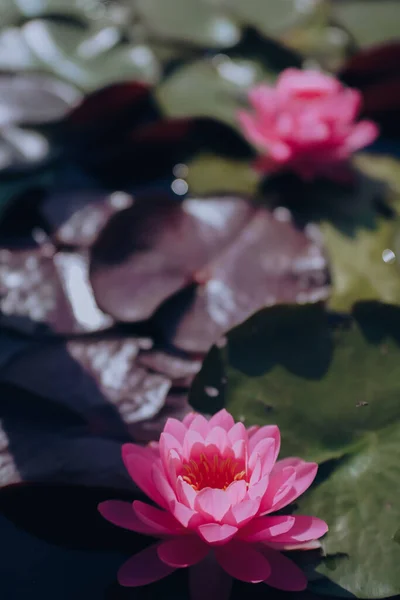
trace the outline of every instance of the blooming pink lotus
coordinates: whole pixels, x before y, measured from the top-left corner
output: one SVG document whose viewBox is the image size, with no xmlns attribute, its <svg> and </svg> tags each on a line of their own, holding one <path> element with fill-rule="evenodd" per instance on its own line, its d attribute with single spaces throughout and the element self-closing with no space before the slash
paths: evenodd
<svg viewBox="0 0 400 600">
<path fill-rule="evenodd" d="M 303 71 L 291 68 L 284 70 L 278 78 L 276 86 L 260 85 L 253 88 L 249 93 L 249 99 L 254 112 L 239 111 L 238 117 L 244 133 L 248 140 L 257 147 L 261 155 L 254 165 L 258 171 L 269 173 L 283 169 L 292 170 L 305 179 L 310 179 L 319 174 L 336 178 L 344 171 L 343 165 L 354 152 L 372 143 L 378 135 L 378 127 L 373 122 L 365 121 L 355 122 L 359 113 L 362 99 L 359 91 L 345 87 L 335 78 L 317 71 L 307 70 Z"/>
<path fill-rule="evenodd" d="M 138 501 L 132 503 L 114 500 L 104 502 L 99 505 L 100 514 L 114 524 L 161 540 L 129 559 L 121 568 L 118 575 L 120 584 L 126 586 L 141 586 L 158 580 L 180 568 L 191 567 L 190 576 L 192 598 L 203 598 L 208 583 L 219 599 L 228 598 L 231 577 L 247 582 L 257 583 L 262 582 L 283 590 L 296 591 L 306 589 L 307 581 L 304 571 L 279 551 L 320 546 L 315 540 L 327 532 L 327 524 L 316 517 L 270 515 L 291 503 L 310 486 L 317 472 L 317 464 L 306 462 L 298 458 L 287 458 L 276 462 L 280 447 L 280 434 L 277 425 L 247 428 L 240 422 L 235 423 L 231 415 L 223 409 L 209 420 L 199 414 L 191 413 L 181 422 L 172 418 L 167 421 L 159 442 L 146 447 L 130 444 L 124 445 L 122 454 L 125 465 L 133 480 L 160 508 Z"/>
</svg>

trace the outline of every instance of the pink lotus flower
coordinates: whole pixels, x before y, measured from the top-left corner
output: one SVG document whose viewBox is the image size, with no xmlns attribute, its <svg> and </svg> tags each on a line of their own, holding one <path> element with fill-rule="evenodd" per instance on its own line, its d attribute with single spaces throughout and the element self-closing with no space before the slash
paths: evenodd
<svg viewBox="0 0 400 600">
<path fill-rule="evenodd" d="M 239 111 L 238 117 L 246 138 L 257 147 L 261 155 L 255 165 L 256 169 L 267 174 L 283 169 L 292 170 L 305 179 L 310 179 L 319 174 L 338 178 L 343 170 L 343 165 L 354 152 L 372 143 L 378 135 L 378 127 L 371 121 L 355 122 L 360 110 L 361 102 L 361 94 L 357 90 L 346 88 L 335 78 L 317 71 L 292 69 L 285 69 L 278 78 L 276 86 L 260 85 L 253 88 L 249 93 L 249 99 L 254 112 Z"/>
<path fill-rule="evenodd" d="M 181 422 L 172 418 L 167 421 L 159 442 L 146 447 L 129 444 L 124 445 L 122 454 L 126 468 L 134 481 L 160 508 L 138 501 L 131 503 L 114 500 L 101 503 L 98 508 L 103 517 L 120 527 L 162 539 L 131 558 L 119 569 L 118 580 L 122 586 L 141 586 L 158 580 L 181 568 L 190 567 L 191 598 L 200 598 L 214 590 L 218 600 L 229 597 L 231 577 L 247 582 L 263 582 L 280 589 L 294 591 L 306 589 L 307 580 L 303 571 L 279 551 L 320 546 L 314 541 L 326 533 L 327 524 L 316 517 L 270 515 L 291 503 L 309 487 L 317 473 L 317 464 L 305 462 L 298 458 L 287 458 L 276 462 L 280 447 L 280 434 L 277 426 L 252 427 L 248 429 L 240 422 L 236 423 L 228 412 L 222 410 L 209 420 L 199 414 L 191 413 Z M 213 590 L 204 591 L 208 584 Z"/>
</svg>

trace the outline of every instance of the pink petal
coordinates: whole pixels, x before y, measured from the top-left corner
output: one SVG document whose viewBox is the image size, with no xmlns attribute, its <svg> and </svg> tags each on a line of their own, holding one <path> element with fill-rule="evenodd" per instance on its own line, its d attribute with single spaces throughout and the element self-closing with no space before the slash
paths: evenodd
<svg viewBox="0 0 400 600">
<path fill-rule="evenodd" d="M 247 431 L 249 440 L 260 428 L 260 426 L 256 425 L 254 425 L 247 428 Z"/>
<path fill-rule="evenodd" d="M 192 422 L 191 421 L 190 428 L 191 430 L 196 431 L 204 438 L 206 437 L 208 432 L 209 432 L 209 423 L 207 419 L 203 416 L 201 415 L 196 415 Z"/>
<path fill-rule="evenodd" d="M 172 435 L 176 440 L 182 444 L 187 428 L 184 423 L 176 419 L 172 418 L 168 418 L 164 427 L 163 432 Z"/>
<path fill-rule="evenodd" d="M 286 498 L 294 489 L 292 486 L 296 477 L 296 470 L 292 467 L 287 467 L 276 473 L 272 472 L 267 489 L 262 499 L 260 509 L 260 514 L 263 514 L 277 510 L 275 507 L 282 498 Z"/>
<path fill-rule="evenodd" d="M 356 118 L 360 110 L 362 102 L 362 95 L 358 90 L 347 88 L 341 92 L 340 96 L 333 98 L 330 104 L 331 113 L 329 116 L 333 119 L 338 119 L 343 123 L 352 123 Z"/>
<path fill-rule="evenodd" d="M 253 583 L 258 583 L 267 579 L 271 573 L 271 569 L 268 560 L 259 552 L 251 546 L 236 540 L 233 540 L 227 544 L 220 546 L 215 549 L 217 559 L 219 563 L 226 572 L 233 577 L 242 581 Z"/>
<path fill-rule="evenodd" d="M 271 156 L 276 162 L 281 163 L 287 162 L 292 156 L 293 152 L 290 146 L 282 141 L 274 141 L 269 144 L 268 149 Z"/>
<path fill-rule="evenodd" d="M 247 444 L 245 440 L 238 440 L 233 444 L 232 449 L 234 455 L 236 459 L 242 461 L 246 461 L 247 459 Z"/>
<path fill-rule="evenodd" d="M 224 408 L 218 412 L 210 419 L 209 424 L 210 428 L 216 427 L 218 426 L 223 428 L 227 432 L 233 427 L 235 423 L 233 418 Z"/>
<path fill-rule="evenodd" d="M 143 586 L 159 580 L 167 576 L 176 570 L 162 562 L 159 558 L 157 552 L 158 545 L 153 545 L 133 556 L 124 563 L 118 572 L 118 581 L 122 586 L 129 587 L 134 587 Z"/>
<path fill-rule="evenodd" d="M 259 509 L 260 504 L 260 500 L 248 499 L 232 507 L 232 514 L 238 526 L 243 526 L 249 521 L 254 518 L 257 513 Z"/>
<path fill-rule="evenodd" d="M 236 442 L 240 440 L 247 442 L 248 438 L 247 430 L 242 422 L 238 422 L 229 430 L 228 434 L 228 438 L 230 442 L 232 445 Z"/>
<path fill-rule="evenodd" d="M 194 529 L 200 524 L 205 522 L 204 516 L 191 509 L 181 502 L 175 501 L 171 506 L 171 511 L 174 517 L 186 528 Z"/>
<path fill-rule="evenodd" d="M 190 428 L 185 435 L 183 446 L 183 456 L 186 461 L 190 460 L 192 454 L 196 457 L 200 455 L 204 448 L 204 438 L 196 431 L 192 431 Z"/>
<path fill-rule="evenodd" d="M 197 493 L 190 484 L 183 480 L 182 477 L 178 477 L 176 487 L 177 496 L 179 501 L 187 506 L 193 510 L 195 501 Z"/>
<path fill-rule="evenodd" d="M 261 475 L 261 461 L 260 456 L 256 455 L 254 455 L 256 460 L 254 465 L 254 457 L 253 460 L 253 466 L 251 467 L 252 471 L 250 479 L 249 486 L 250 487 L 254 486 L 260 479 Z M 250 463 L 249 466 L 250 468 Z"/>
<path fill-rule="evenodd" d="M 293 527 L 287 532 L 283 532 L 272 541 L 277 542 L 281 542 L 291 544 L 313 541 L 325 535 L 328 530 L 327 524 L 319 518 L 315 517 L 299 515 L 292 517 L 294 521 Z"/>
<path fill-rule="evenodd" d="M 295 520 L 293 516 L 274 516 L 270 517 L 261 517 L 253 520 L 240 530 L 239 535 L 240 538 L 248 542 L 255 542 L 266 541 L 273 537 L 275 542 L 275 536 L 285 533 L 292 528 Z"/>
<path fill-rule="evenodd" d="M 171 450 L 175 450 L 178 454 L 182 455 L 182 444 L 171 434 L 164 431 L 161 433 L 160 440 L 159 445 L 160 443 L 160 456 L 165 460 Z"/>
<path fill-rule="evenodd" d="M 308 584 L 307 578 L 303 571 L 292 561 L 282 554 L 272 549 L 265 546 L 261 551 L 268 561 L 271 567 L 271 574 L 265 579 L 264 583 L 281 590 L 288 591 L 301 591 L 305 590 Z"/>
<path fill-rule="evenodd" d="M 232 587 L 232 578 L 227 575 L 219 565 L 212 553 L 209 553 L 204 560 L 190 568 L 189 573 L 190 596 L 191 600 L 229 600 Z"/>
<path fill-rule="evenodd" d="M 158 533 L 154 531 L 154 528 L 144 524 L 134 513 L 131 503 L 116 500 L 104 501 L 98 505 L 98 509 L 101 515 L 107 520 L 117 526 L 146 535 L 154 535 Z"/>
<path fill-rule="evenodd" d="M 211 429 L 208 434 L 205 440 L 205 445 L 208 446 L 212 445 L 216 447 L 216 448 L 223 457 L 229 445 L 228 437 L 226 431 L 221 426 L 216 426 Z"/>
<path fill-rule="evenodd" d="M 251 499 L 261 499 L 265 496 L 269 483 L 269 476 L 263 476 L 257 483 L 249 485 L 248 494 Z"/>
<path fill-rule="evenodd" d="M 302 70 L 290 68 L 283 71 L 279 77 L 276 88 L 278 93 L 282 98 L 308 92 L 319 92 L 322 94 L 330 94 L 338 92 L 341 88 L 340 82 L 332 76 L 324 74 L 318 71 L 308 70 Z"/>
<path fill-rule="evenodd" d="M 216 546 L 227 543 L 237 533 L 238 529 L 237 527 L 228 524 L 206 523 L 207 524 L 200 525 L 197 530 L 199 534 L 208 544 Z"/>
<path fill-rule="evenodd" d="M 258 118 L 246 111 L 240 110 L 237 114 L 237 118 L 238 120 L 244 135 L 252 144 L 256 146 L 261 150 L 266 151 L 269 147 L 269 141 L 267 141 L 265 134 L 261 129 Z"/>
<path fill-rule="evenodd" d="M 270 473 L 275 463 L 275 440 L 268 438 L 258 442 L 254 448 L 249 458 L 249 462 L 248 462 L 250 470 L 254 469 L 257 459 L 259 458 L 261 462 L 261 469 L 262 475 L 266 475 Z"/>
<path fill-rule="evenodd" d="M 176 534 L 183 533 L 184 529 L 170 513 L 164 511 L 140 501 L 134 501 L 133 506 L 133 511 L 142 524 L 153 530 L 153 533 L 160 535 Z"/>
<path fill-rule="evenodd" d="M 317 540 L 308 542 L 292 544 L 287 544 L 283 543 L 268 541 L 268 547 L 276 550 L 285 552 L 286 551 L 303 551 L 316 550 L 321 548 L 321 543 Z"/>
<path fill-rule="evenodd" d="M 165 474 L 158 464 L 152 464 L 151 474 L 153 482 L 155 488 L 159 494 L 161 501 L 158 503 L 165 508 L 169 509 L 172 502 L 176 500 L 176 495 L 169 482 Z"/>
<path fill-rule="evenodd" d="M 143 448 L 135 444 L 124 444 L 122 447 L 122 456 L 125 466 L 133 480 L 144 493 L 155 502 L 162 505 L 163 501 L 162 497 L 155 486 L 152 477 L 152 466 L 160 460 L 155 457 L 153 450 Z"/>
<path fill-rule="evenodd" d="M 196 536 L 186 536 L 162 542 L 158 547 L 158 556 L 163 562 L 172 567 L 183 568 L 194 565 L 204 559 L 206 555 L 210 552 L 210 547 Z"/>
<path fill-rule="evenodd" d="M 169 451 L 167 456 L 163 458 L 163 463 L 165 471 L 168 473 L 169 482 L 174 489 L 177 479 L 178 475 L 182 470 L 182 459 L 180 454 L 175 450 L 173 449 Z"/>
<path fill-rule="evenodd" d="M 264 84 L 253 87 L 249 92 L 248 97 L 250 102 L 256 111 L 264 115 L 269 114 L 273 114 L 276 109 L 277 105 L 277 94 L 274 88 Z"/>
<path fill-rule="evenodd" d="M 190 412 L 183 418 L 182 423 L 188 428 L 189 428 L 191 424 L 198 414 L 199 413 L 191 412 Z"/>
<path fill-rule="evenodd" d="M 357 124 L 353 127 L 352 132 L 347 138 L 346 142 L 346 146 L 350 152 L 353 152 L 371 144 L 377 138 L 379 134 L 379 130 L 378 126 L 374 122 L 364 120 Z"/>
<path fill-rule="evenodd" d="M 249 449 L 250 455 L 258 443 L 262 440 L 268 438 L 272 438 L 275 443 L 275 462 L 280 450 L 280 433 L 279 428 L 275 425 L 268 425 L 257 429 L 255 433 L 250 436 L 249 445 Z"/>
<path fill-rule="evenodd" d="M 231 505 L 230 499 L 228 494 L 226 494 L 224 490 L 215 488 L 205 488 L 198 493 L 195 503 L 195 509 L 210 518 L 218 522 L 220 522 L 228 511 Z"/>
<path fill-rule="evenodd" d="M 225 494 L 229 497 L 229 501 L 231 505 L 235 505 L 242 501 L 246 495 L 247 489 L 247 483 L 243 479 L 239 481 L 235 481 L 230 484 L 225 491 Z"/>
<path fill-rule="evenodd" d="M 296 498 L 306 491 L 310 486 L 314 480 L 317 473 L 318 467 L 317 463 L 308 462 L 295 458 L 288 458 L 277 462 L 272 473 L 273 475 L 277 474 L 287 467 L 295 468 L 296 476 L 294 483 L 292 484 L 296 492 Z"/>
</svg>

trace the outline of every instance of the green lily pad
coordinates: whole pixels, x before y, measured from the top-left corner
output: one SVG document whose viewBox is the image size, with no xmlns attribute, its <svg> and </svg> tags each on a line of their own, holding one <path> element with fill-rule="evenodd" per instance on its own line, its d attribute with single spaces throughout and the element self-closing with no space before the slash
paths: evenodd
<svg viewBox="0 0 400 600">
<path fill-rule="evenodd" d="M 234 127 L 238 128 L 236 113 L 245 101 L 248 88 L 265 78 L 266 74 L 262 66 L 255 61 L 243 59 L 231 59 L 226 55 L 222 57 L 218 56 L 210 60 L 201 60 L 187 64 L 177 70 L 160 85 L 155 91 L 156 98 L 163 112 L 170 117 L 208 117 L 216 119 Z"/>
<path fill-rule="evenodd" d="M 187 171 L 186 181 L 189 187 L 189 192 L 193 195 L 206 195 L 218 192 L 235 192 L 236 194 L 253 195 L 256 193 L 260 180 L 260 175 L 250 166 L 249 161 L 229 159 L 219 155 L 209 154 L 201 154 L 187 162 L 188 173 Z"/>
<path fill-rule="evenodd" d="M 15 17 L 15 23 L 19 17 L 32 18 L 45 15 L 45 14 L 58 15 L 59 14 L 72 17 L 77 17 L 84 13 L 85 7 L 85 2 L 77 2 L 69 0 L 41 0 L 38 2 L 32 2 L 32 0 L 2 0 L 2 9 L 0 9 L 0 16 L 2 14 L 1 10 L 6 11 L 10 14 L 12 13 Z M 87 3 L 100 3 L 100 0 L 87 0 Z"/>
<path fill-rule="evenodd" d="M 299 504 L 301 514 L 313 514 L 328 521 L 330 531 L 322 543 L 327 556 L 316 569 L 314 590 L 331 595 L 354 595 L 361 598 L 382 598 L 398 594 L 400 590 L 400 574 L 398 569 L 400 549 L 393 539 L 399 524 L 400 462 L 400 308 L 378 303 L 357 303 L 350 318 L 327 313 L 321 305 L 282 305 L 265 309 L 234 329 L 209 353 L 191 391 L 190 402 L 198 410 L 213 412 L 224 406 L 247 425 L 277 423 L 282 433 L 282 456 L 296 456 L 320 462 L 335 458 L 328 478 L 308 493 Z M 216 388 L 212 396 L 206 394 L 210 388 Z"/>
<path fill-rule="evenodd" d="M 319 7 L 324 3 L 320 0 L 306 0 L 302 2 L 294 0 L 228 0 L 228 6 L 237 17 L 246 24 L 255 27 L 265 35 L 274 37 L 297 24 L 311 19 L 315 14 Z"/>
<path fill-rule="evenodd" d="M 333 286 L 329 307 L 335 310 L 349 311 L 354 302 L 361 300 L 379 300 L 400 305 L 400 218 L 394 214 L 390 219 L 375 215 L 375 221 L 368 227 L 357 227 L 353 234 L 349 235 L 328 223 L 324 223 L 321 227 L 330 260 Z M 371 155 L 360 155 L 354 162 L 365 175 L 366 195 L 370 187 L 372 194 L 376 190 L 387 207 L 396 213 L 400 207 L 400 165 L 398 160 L 390 157 Z"/>
<path fill-rule="evenodd" d="M 19 11 L 15 4 L 14 0 L 2 0 L 0 7 L 0 22 L 2 27 L 14 24 L 17 20 L 19 16 Z"/>
<path fill-rule="evenodd" d="M 299 504 L 301 513 L 317 515 L 329 524 L 329 532 L 322 542 L 323 550 L 327 558 L 315 570 L 325 578 L 316 581 L 311 589 L 331 595 L 339 595 L 340 588 L 353 594 L 358 598 L 386 598 L 398 594 L 400 590 L 400 546 L 396 542 L 394 534 L 400 519 L 400 428 L 399 423 L 381 432 L 371 432 L 367 447 L 362 451 L 345 459 L 334 471 L 331 476 L 307 495 Z M 366 408 L 359 408 L 360 412 Z"/>
<path fill-rule="evenodd" d="M 160 0 L 137 0 L 137 12 L 151 34 L 162 38 L 176 40 L 204 47 L 221 48 L 230 47 L 236 44 L 241 36 L 241 32 L 235 20 L 220 11 L 213 5 L 200 0 Z"/>
<path fill-rule="evenodd" d="M 26 23 L 22 28 L 23 39 L 42 69 L 56 73 L 60 77 L 75 84 L 85 91 L 89 92 L 106 85 L 126 79 L 154 83 L 159 77 L 159 66 L 158 62 L 149 46 L 128 44 L 121 41 L 121 34 L 117 28 L 111 26 L 93 30 L 71 24 L 45 20 L 36 19 Z"/>
<path fill-rule="evenodd" d="M 332 10 L 334 18 L 351 33 L 357 44 L 361 47 L 366 47 L 385 42 L 393 39 L 397 40 L 399 35 L 400 9 L 400 3 L 396 0 L 368 0 L 367 2 L 363 0 L 336 0 L 333 4 Z"/>
<path fill-rule="evenodd" d="M 329 224 L 325 224 L 321 227 L 330 260 L 333 288 L 329 304 L 330 308 L 341 311 L 349 311 L 353 303 L 360 300 L 381 300 L 389 303 L 400 304 L 400 237 L 400 219 L 392 220 L 380 219 L 375 230 L 360 229 L 354 237 L 347 236 Z"/>
<path fill-rule="evenodd" d="M 276 423 L 281 427 L 284 454 L 322 461 L 339 457 L 365 443 L 372 434 L 400 419 L 400 352 L 396 340 L 400 340 L 400 308 L 376 303 L 359 303 L 349 321 L 340 319 L 339 325 L 333 324 L 322 305 L 282 305 L 265 309 L 229 333 L 227 344 L 224 348 L 214 348 L 206 359 L 203 368 L 192 389 L 191 402 L 197 409 L 213 412 L 223 405 L 238 419 L 245 419 L 246 425 Z M 205 389 L 210 386 L 218 389 L 220 393 L 217 400 L 208 398 Z M 361 411 L 357 405 L 364 402 L 368 403 Z"/>
</svg>

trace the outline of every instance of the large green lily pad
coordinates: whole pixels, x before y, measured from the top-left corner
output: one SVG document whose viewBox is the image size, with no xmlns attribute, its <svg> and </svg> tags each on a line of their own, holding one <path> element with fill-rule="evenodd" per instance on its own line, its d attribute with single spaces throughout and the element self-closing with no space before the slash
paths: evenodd
<svg viewBox="0 0 400 600">
<path fill-rule="evenodd" d="M 336 310 L 349 311 L 354 302 L 362 300 L 379 300 L 400 305 L 400 221 L 397 215 L 400 207 L 400 162 L 393 157 L 364 154 L 357 157 L 355 164 L 364 175 L 360 184 L 364 188 L 359 190 L 359 214 L 365 221 L 369 212 L 371 218 L 368 226 L 357 223 L 357 214 L 354 220 L 354 229 L 351 234 L 328 222 L 321 225 L 330 261 L 333 285 L 330 307 Z M 374 208 L 373 204 L 378 198 L 387 209 L 393 211 L 391 216 L 373 215 Z M 356 208 L 356 198 L 348 197 L 349 202 Z"/>
<path fill-rule="evenodd" d="M 327 557 L 317 568 L 317 572 L 323 576 L 322 580 L 317 579 L 313 587 L 317 591 L 331 595 L 347 590 L 360 598 L 386 598 L 399 593 L 400 587 L 400 547 L 395 540 L 396 529 L 400 519 L 399 493 L 400 489 L 400 428 L 398 423 L 392 427 L 376 433 L 371 432 L 367 447 L 361 452 L 346 458 L 326 481 L 311 491 L 299 505 L 299 513 L 318 515 L 329 523 L 329 533 L 322 542 L 324 552 Z M 331 583 L 341 587 L 335 590 Z"/>
<path fill-rule="evenodd" d="M 266 78 L 266 74 L 261 65 L 254 61 L 243 59 L 231 59 L 225 56 L 202 60 L 186 64 L 178 69 L 155 89 L 156 97 L 161 108 L 166 116 L 174 118 L 187 117 L 208 117 L 216 119 L 234 127 L 238 128 L 238 124 L 236 114 L 242 104 L 246 103 L 246 93 L 249 87 Z"/>
<path fill-rule="evenodd" d="M 242 20 L 245 24 L 250 25 L 258 29 L 265 35 L 270 36 L 274 36 L 298 24 L 308 20 L 314 16 L 319 6 L 323 4 L 323 0 L 308 0 L 301 2 L 294 0 L 228 0 L 227 4 L 236 16 Z"/>
<path fill-rule="evenodd" d="M 371 302 L 357 304 L 350 319 L 329 315 L 321 305 L 282 305 L 264 309 L 229 333 L 226 347 L 213 349 L 207 358 L 192 390 L 192 404 L 199 409 L 211 412 L 223 403 L 237 418 L 242 419 L 249 425 L 276 422 L 280 426 L 283 438 L 283 450 L 286 455 L 299 455 L 319 462 L 337 457 L 364 444 L 370 435 L 400 419 L 400 352 L 396 340 L 400 340 L 400 308 Z M 204 390 L 211 385 L 221 391 L 218 400 L 208 398 Z M 361 411 L 357 405 L 364 402 L 369 403 Z M 332 323 L 332 318 L 340 321 L 339 326 Z"/>
<path fill-rule="evenodd" d="M 225 14 L 214 6 L 202 0 L 162 0 L 137 0 L 137 10 L 139 15 L 151 34 L 155 36 L 176 41 L 184 42 L 205 47 L 221 48 L 234 46 L 240 39 L 241 31 L 234 19 Z"/>
<path fill-rule="evenodd" d="M 25 23 L 21 29 L 11 28 L 2 32 L 0 39 L 0 67 L 4 69 L 33 69 L 55 73 L 59 77 L 76 85 L 85 92 L 89 92 L 109 84 L 130 79 L 151 83 L 157 82 L 160 74 L 160 65 L 151 48 L 145 44 L 134 44 L 123 41 L 119 30 L 113 26 L 85 28 L 69 22 L 62 22 L 43 19 L 35 19 Z"/>
<path fill-rule="evenodd" d="M 399 33 L 400 11 L 400 3 L 396 0 L 336 0 L 332 2 L 334 18 L 350 32 L 357 44 L 361 47 L 366 47 L 385 42 L 389 40 L 398 39 Z"/>
<path fill-rule="evenodd" d="M 193 195 L 200 195 L 212 194 L 218 192 L 233 192 L 237 194 L 252 195 L 256 195 L 261 176 L 251 166 L 249 161 L 232 159 L 218 155 L 209 153 L 203 153 L 196 156 L 187 163 L 188 172 L 186 178 L 187 183 L 189 187 L 189 192 Z"/>
<path fill-rule="evenodd" d="M 325 243 L 330 260 L 333 288 L 329 306 L 333 309 L 347 312 L 355 301 L 376 299 L 395 304 L 400 304 L 400 279 L 399 246 L 400 226 L 399 219 L 389 220 L 380 218 L 374 230 L 361 229 L 354 237 L 347 236 L 329 224 L 324 224 L 322 228 Z"/>
<path fill-rule="evenodd" d="M 349 318 L 327 313 L 322 305 L 283 305 L 265 309 L 232 331 L 210 352 L 193 386 L 190 401 L 196 409 L 211 413 L 224 406 L 247 425 L 277 423 L 282 433 L 282 456 L 293 455 L 321 462 L 336 458 L 330 477 L 308 494 L 300 505 L 301 513 L 314 514 L 328 521 L 331 531 L 323 542 L 327 557 L 316 570 L 327 579 L 317 578 L 315 586 L 331 595 L 353 594 L 363 598 L 380 598 L 398 594 L 400 590 L 399 562 L 400 548 L 393 540 L 399 523 L 400 464 L 399 459 L 400 425 L 400 308 L 373 302 L 358 303 Z"/>
</svg>

